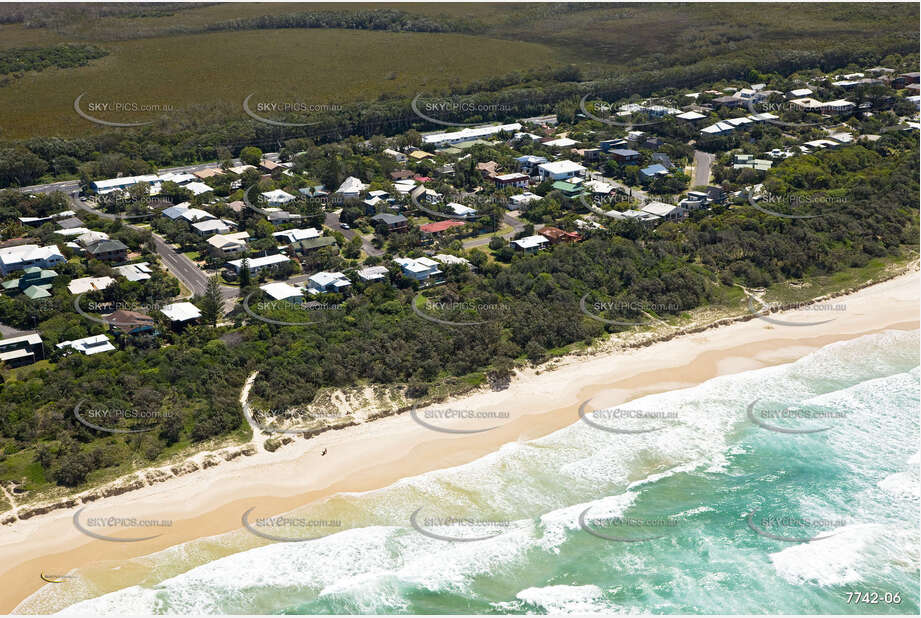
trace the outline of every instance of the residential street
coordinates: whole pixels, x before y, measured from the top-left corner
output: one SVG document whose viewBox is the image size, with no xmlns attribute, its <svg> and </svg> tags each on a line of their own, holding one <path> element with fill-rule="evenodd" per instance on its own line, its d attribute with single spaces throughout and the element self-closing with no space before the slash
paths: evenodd
<svg viewBox="0 0 921 618">
<path fill-rule="evenodd" d="M 353 239 L 356 235 L 360 235 L 362 240 L 362 249 L 367 255 L 379 257 L 385 254 L 383 251 L 374 247 L 368 239 L 355 230 L 341 228 L 338 213 L 334 212 L 333 213 L 327 212 L 324 221 L 324 225 L 331 230 L 337 230 L 343 234 L 347 240 Z"/>
</svg>

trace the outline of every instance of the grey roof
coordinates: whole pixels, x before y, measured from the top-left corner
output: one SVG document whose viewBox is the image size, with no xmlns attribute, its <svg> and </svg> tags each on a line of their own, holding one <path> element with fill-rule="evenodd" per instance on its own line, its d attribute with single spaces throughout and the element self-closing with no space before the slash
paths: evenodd
<svg viewBox="0 0 921 618">
<path fill-rule="evenodd" d="M 58 225 L 63 229 L 70 229 L 79 227 L 83 226 L 83 222 L 79 218 L 73 217 L 70 217 L 57 221 Z"/>
<path fill-rule="evenodd" d="M 401 223 L 408 222 L 408 220 L 405 216 L 386 213 L 382 213 L 372 216 L 371 218 L 372 221 L 382 221 L 389 225 L 393 225 Z"/>
<path fill-rule="evenodd" d="M 112 251 L 128 250 L 128 247 L 120 241 L 113 239 L 103 239 L 105 240 L 100 240 L 93 243 L 87 247 L 87 251 L 92 254 L 114 252 Z"/>
</svg>

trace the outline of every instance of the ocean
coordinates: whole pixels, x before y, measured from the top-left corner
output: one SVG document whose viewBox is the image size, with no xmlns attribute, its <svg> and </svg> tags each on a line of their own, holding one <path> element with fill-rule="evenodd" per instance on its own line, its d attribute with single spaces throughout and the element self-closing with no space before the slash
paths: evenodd
<svg viewBox="0 0 921 618">
<path fill-rule="evenodd" d="M 465 465 L 407 478 L 378 491 L 341 495 L 294 512 L 275 525 L 253 519 L 249 529 L 184 544 L 141 558 L 72 572 L 73 579 L 43 587 L 20 605 L 16 612 L 55 612 L 103 615 L 191 613 L 312 614 L 358 613 L 441 614 L 642 613 L 919 614 L 919 332 L 890 331 L 830 345 L 792 363 L 720 377 L 695 387 L 643 397 L 612 410 L 603 408 L 544 438 L 506 444 L 496 452 Z M 258 534 L 313 539 L 299 542 L 270 542 Z"/>
</svg>

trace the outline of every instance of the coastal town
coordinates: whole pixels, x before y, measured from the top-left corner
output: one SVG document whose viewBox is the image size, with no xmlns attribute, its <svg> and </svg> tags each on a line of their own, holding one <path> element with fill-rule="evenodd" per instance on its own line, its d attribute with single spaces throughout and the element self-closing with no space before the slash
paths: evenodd
<svg viewBox="0 0 921 618">
<path fill-rule="evenodd" d="M 308 152 L 264 153 L 253 147 L 243 148 L 236 159 L 153 173 L 93 180 L 63 195 L 62 210 L 38 213 L 6 212 L 0 256 L 5 315 L 17 316 L 19 328 L 4 327 L 0 359 L 10 369 L 75 353 L 94 355 L 129 345 L 155 345 L 164 332 L 179 337 L 186 327 L 242 318 L 242 290 L 267 300 L 315 306 L 339 302 L 374 285 L 421 288 L 442 284 L 453 271 L 492 268 L 601 233 L 631 234 L 631 226 L 656 227 L 731 209 L 750 208 L 767 194 L 773 167 L 826 150 L 873 146 L 890 132 L 918 132 L 919 74 L 874 66 L 859 71 L 785 80 L 779 84 L 745 83 L 610 104 L 583 98 L 580 113 L 566 123 L 553 114 L 501 124 L 486 124 L 371 139 L 360 145 L 367 158 L 359 174 L 336 178 L 334 186 L 320 181 L 324 175 Z M 84 324 L 53 333 L 34 330 L 50 300 L 62 297 L 97 308 Z M 156 287 L 156 295 L 138 291 Z"/>
</svg>

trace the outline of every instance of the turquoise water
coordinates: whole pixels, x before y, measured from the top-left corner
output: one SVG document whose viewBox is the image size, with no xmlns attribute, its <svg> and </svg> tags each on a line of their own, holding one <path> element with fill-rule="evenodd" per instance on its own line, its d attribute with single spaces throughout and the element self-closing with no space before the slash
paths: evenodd
<svg viewBox="0 0 921 618">
<path fill-rule="evenodd" d="M 150 573 L 143 583 L 99 596 L 91 574 L 78 573 L 73 586 L 45 586 L 18 610 L 108 614 L 175 613 L 628 613 L 919 613 L 919 332 L 888 332 L 826 347 L 794 363 L 717 378 L 697 387 L 646 397 L 620 407 L 673 414 L 669 421 L 597 421 L 606 426 L 660 429 L 638 434 L 610 433 L 579 422 L 542 439 L 512 444 L 470 464 L 407 479 L 379 491 L 338 496 L 323 504 L 298 511 L 299 516 L 342 520 L 342 531 L 306 543 L 264 543 L 243 532 L 190 543 L 132 562 Z M 828 429 L 811 433 L 780 433 L 760 427 L 746 417 L 746 405 L 760 397 L 758 410 L 796 405 L 834 414 L 822 419 L 774 419 L 769 422 L 784 429 Z M 496 536 L 474 542 L 449 542 L 418 532 L 409 523 L 410 513 L 421 508 L 418 521 L 428 533 L 459 537 Z M 878 593 L 879 604 L 848 604 L 847 592 Z M 596 532 L 635 542 L 602 539 L 579 527 L 580 514 L 590 508 L 585 520 Z M 478 519 L 487 523 L 452 525 L 432 520 L 438 517 Z M 812 541 L 780 540 L 756 533 L 747 516 L 757 529 L 771 535 Z M 882 602 L 898 591 L 901 604 Z M 220 558 L 230 548 L 244 549 Z"/>
</svg>

